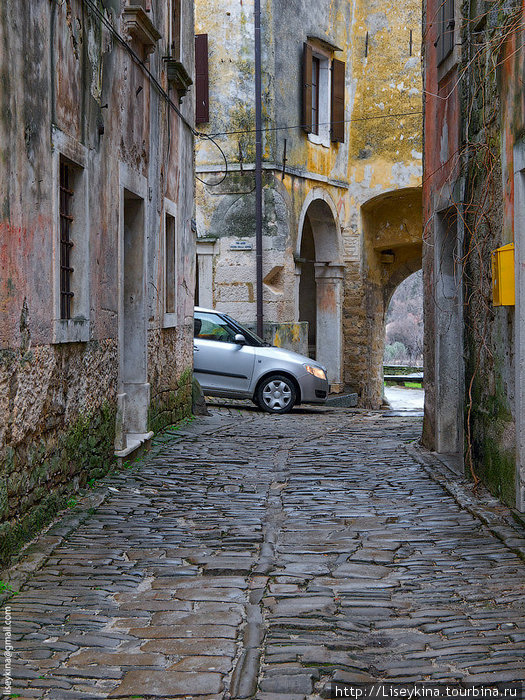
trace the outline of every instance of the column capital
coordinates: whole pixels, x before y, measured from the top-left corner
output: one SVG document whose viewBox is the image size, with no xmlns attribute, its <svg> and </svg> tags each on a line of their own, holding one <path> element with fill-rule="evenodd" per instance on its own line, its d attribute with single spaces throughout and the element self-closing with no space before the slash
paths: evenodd
<svg viewBox="0 0 525 700">
<path fill-rule="evenodd" d="M 320 280 L 324 279 L 329 280 L 343 279 L 344 277 L 345 266 L 340 264 L 332 263 L 315 263 L 315 276 L 316 280 Z"/>
</svg>

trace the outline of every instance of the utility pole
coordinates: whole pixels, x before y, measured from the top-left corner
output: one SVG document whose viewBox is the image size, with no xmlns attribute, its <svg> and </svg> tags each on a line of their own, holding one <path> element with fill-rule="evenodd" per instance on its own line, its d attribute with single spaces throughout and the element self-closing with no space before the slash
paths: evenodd
<svg viewBox="0 0 525 700">
<path fill-rule="evenodd" d="M 262 254 L 262 202 L 263 191 L 262 184 L 262 79 L 261 56 L 261 11 L 260 0 L 254 0 L 255 50 L 255 86 L 256 150 L 255 175 L 256 219 L 256 302 L 257 324 L 257 333 L 261 338 L 263 335 L 263 277 Z"/>
</svg>

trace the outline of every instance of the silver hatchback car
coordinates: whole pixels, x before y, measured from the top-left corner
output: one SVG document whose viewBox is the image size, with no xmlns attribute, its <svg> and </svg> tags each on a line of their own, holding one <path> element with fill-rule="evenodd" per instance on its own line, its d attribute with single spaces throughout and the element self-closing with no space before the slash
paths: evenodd
<svg viewBox="0 0 525 700">
<path fill-rule="evenodd" d="M 271 413 L 286 413 L 299 403 L 323 404 L 326 400 L 329 388 L 325 368 L 309 358 L 296 353 L 269 345 L 253 333 L 225 314 L 217 311 L 195 307 L 194 320 L 194 373 L 205 394 L 220 397 L 250 399 L 261 408 Z"/>
</svg>

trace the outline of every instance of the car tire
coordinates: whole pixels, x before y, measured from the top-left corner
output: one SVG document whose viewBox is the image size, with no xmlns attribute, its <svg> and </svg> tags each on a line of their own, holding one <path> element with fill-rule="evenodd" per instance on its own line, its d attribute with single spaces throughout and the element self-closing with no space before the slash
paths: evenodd
<svg viewBox="0 0 525 700">
<path fill-rule="evenodd" d="M 267 377 L 260 383 L 257 389 L 255 397 L 255 401 L 260 408 L 267 412 L 277 414 L 283 414 L 291 411 L 297 400 L 297 392 L 293 381 L 289 378 L 283 375 L 275 374 Z"/>
</svg>

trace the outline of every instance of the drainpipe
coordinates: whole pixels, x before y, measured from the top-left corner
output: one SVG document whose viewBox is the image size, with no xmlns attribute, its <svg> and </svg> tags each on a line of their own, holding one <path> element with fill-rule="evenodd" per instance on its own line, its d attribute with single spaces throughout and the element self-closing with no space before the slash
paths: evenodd
<svg viewBox="0 0 525 700">
<path fill-rule="evenodd" d="M 255 187 L 256 207 L 255 211 L 256 225 L 256 302 L 257 324 L 257 333 L 261 338 L 263 334 L 263 287 L 262 264 L 262 139 L 262 81 L 261 58 L 261 11 L 260 0 L 254 0 L 255 48 L 255 86 L 256 150 L 255 175 Z"/>
</svg>

